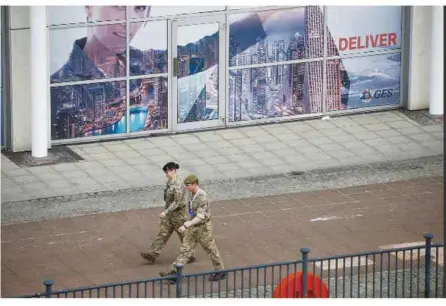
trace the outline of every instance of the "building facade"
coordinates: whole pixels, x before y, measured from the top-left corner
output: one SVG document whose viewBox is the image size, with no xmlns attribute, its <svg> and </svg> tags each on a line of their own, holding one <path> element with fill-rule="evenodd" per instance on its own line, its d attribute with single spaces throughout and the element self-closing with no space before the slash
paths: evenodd
<svg viewBox="0 0 446 306">
<path fill-rule="evenodd" d="M 428 61 L 429 29 L 429 8 L 380 6 L 336 7 L 313 6 L 295 7 L 256 7 L 106 6 L 46 7 L 46 21 L 46 58 L 35 58 L 30 52 L 30 7 L 2 7 L 2 147 L 14 151 L 31 150 L 33 130 L 31 108 L 33 78 L 30 74 L 31 61 L 44 61 L 48 68 L 42 76 L 46 81 L 47 96 L 45 100 L 48 116 L 39 119 L 48 132 L 48 147 L 60 144 L 142 136 L 273 122 L 336 114 L 399 108 L 420 109 L 429 108 L 429 101 L 422 91 L 412 92 L 408 84 L 422 81 L 422 74 L 428 73 Z M 413 54 L 413 44 L 424 40 L 426 48 L 420 54 Z"/>
</svg>

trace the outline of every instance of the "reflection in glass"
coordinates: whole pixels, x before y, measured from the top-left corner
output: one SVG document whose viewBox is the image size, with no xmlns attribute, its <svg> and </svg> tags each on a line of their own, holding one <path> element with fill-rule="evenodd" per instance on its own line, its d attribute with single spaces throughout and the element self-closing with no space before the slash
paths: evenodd
<svg viewBox="0 0 446 306">
<path fill-rule="evenodd" d="M 179 27 L 177 32 L 178 42 L 177 48 L 178 66 L 178 123 L 194 122 L 217 119 L 219 111 L 218 106 L 218 75 L 219 71 L 218 62 L 219 53 L 218 23 L 210 24 L 187 26 Z"/>
<path fill-rule="evenodd" d="M 53 140 L 100 135 L 126 133 L 126 123 L 125 119 L 126 109 L 126 90 L 125 81 L 107 82 L 82 85 L 66 86 L 55 87 L 51 88 L 51 128 Z"/>
<path fill-rule="evenodd" d="M 167 51 L 167 21 L 154 21 L 152 22 L 144 22 L 130 23 L 130 27 L 135 34 L 130 43 L 130 73 L 132 76 L 139 75 L 143 75 L 163 73 L 167 73 L 168 68 Z"/>
<path fill-rule="evenodd" d="M 266 11 L 255 13 L 251 13 L 231 14 L 229 19 L 230 25 L 229 51 L 230 53 L 230 66 L 239 66 L 255 64 L 271 63 L 303 59 L 323 57 L 323 12 L 321 6 L 307 6 L 295 9 L 278 11 Z"/>
<path fill-rule="evenodd" d="M 326 96 L 327 110 L 332 111 L 343 109 L 350 109 L 388 105 L 398 105 L 400 102 L 400 84 L 401 62 L 401 53 L 389 54 L 363 57 L 359 58 L 347 58 L 327 61 L 327 91 Z"/>
<path fill-rule="evenodd" d="M 110 78 L 124 77 L 126 73 L 126 61 L 125 57 L 126 43 L 126 26 L 123 22 L 122 24 L 117 24 L 94 26 L 89 26 L 84 28 L 62 29 L 50 31 L 50 55 L 51 83 L 71 82 Z"/>
<path fill-rule="evenodd" d="M 310 62 L 290 65 L 281 65 L 229 71 L 229 121 L 232 122 L 271 118 L 321 112 L 322 110 L 322 62 Z"/>
<path fill-rule="evenodd" d="M 130 80 L 130 132 L 135 132 L 151 130 L 166 129 L 168 128 L 168 103 L 167 82 L 167 78 L 163 77 L 153 78 Z"/>
</svg>

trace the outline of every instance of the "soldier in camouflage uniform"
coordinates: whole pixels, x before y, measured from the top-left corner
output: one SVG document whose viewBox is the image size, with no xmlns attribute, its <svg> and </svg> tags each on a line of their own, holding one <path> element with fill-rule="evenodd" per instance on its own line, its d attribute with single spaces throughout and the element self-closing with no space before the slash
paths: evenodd
<svg viewBox="0 0 446 306">
<path fill-rule="evenodd" d="M 141 256 L 153 264 L 165 246 L 174 231 L 177 233 L 180 239 L 181 243 L 183 243 L 184 233 L 178 230 L 184 223 L 187 219 L 185 209 L 186 203 L 184 185 L 180 178 L 177 175 L 177 169 L 179 169 L 179 165 L 173 162 L 169 162 L 162 168 L 168 178 L 168 180 L 164 192 L 165 210 L 160 214 L 161 222 L 159 232 L 155 240 L 152 244 L 149 252 L 140 252 Z M 188 262 L 195 262 L 195 252 L 193 252 L 190 257 Z"/>
<path fill-rule="evenodd" d="M 201 245 L 211 259 L 214 270 L 223 270 L 224 266 L 213 236 L 211 218 L 210 201 L 205 191 L 200 189 L 198 177 L 194 175 L 189 175 L 184 181 L 187 190 L 191 192 L 191 198 L 188 205 L 189 221 L 185 222 L 178 230 L 181 232 L 185 232 L 185 236 L 182 245 L 180 249 L 180 253 L 173 265 L 173 269 L 167 273 L 161 272 L 160 274 L 162 277 L 176 274 L 176 264 L 186 265 L 194 254 L 197 243 Z M 214 272 L 209 279 L 211 281 L 217 281 L 225 278 L 227 273 L 221 272 Z M 172 279 L 171 284 L 177 281 Z"/>
</svg>

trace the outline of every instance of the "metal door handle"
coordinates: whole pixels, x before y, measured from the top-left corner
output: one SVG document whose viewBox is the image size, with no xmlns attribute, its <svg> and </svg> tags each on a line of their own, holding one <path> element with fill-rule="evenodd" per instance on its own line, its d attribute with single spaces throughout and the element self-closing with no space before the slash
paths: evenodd
<svg viewBox="0 0 446 306">
<path fill-rule="evenodd" d="M 173 76 L 176 77 L 178 76 L 178 58 L 176 57 L 174 58 L 173 59 Z"/>
</svg>

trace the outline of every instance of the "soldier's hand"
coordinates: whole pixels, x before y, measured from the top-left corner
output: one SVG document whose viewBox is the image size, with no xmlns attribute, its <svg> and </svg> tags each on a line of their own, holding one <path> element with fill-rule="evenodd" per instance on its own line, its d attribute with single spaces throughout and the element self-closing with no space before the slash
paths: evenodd
<svg viewBox="0 0 446 306">
<path fill-rule="evenodd" d="M 166 213 L 164 211 L 160 214 L 160 218 L 162 219 L 166 218 Z"/>
<path fill-rule="evenodd" d="M 186 230 L 185 226 L 183 225 L 179 228 L 178 227 L 178 231 L 181 233 L 184 233 Z"/>
</svg>

